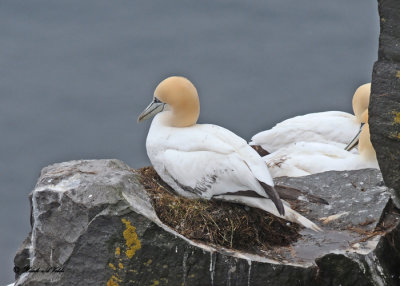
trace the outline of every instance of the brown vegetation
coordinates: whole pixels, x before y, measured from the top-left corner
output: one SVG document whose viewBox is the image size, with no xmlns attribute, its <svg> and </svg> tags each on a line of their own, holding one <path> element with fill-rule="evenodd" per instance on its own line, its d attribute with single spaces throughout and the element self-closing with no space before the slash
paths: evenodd
<svg viewBox="0 0 400 286">
<path fill-rule="evenodd" d="M 174 194 L 173 190 L 165 183 L 161 179 L 152 167 L 147 167 L 137 170 L 141 175 L 141 181 L 152 200 L 153 206 L 157 214 L 161 221 L 189 239 L 195 240 L 240 250 L 256 252 L 263 249 L 269 249 L 274 246 L 286 246 L 297 240 L 300 235 L 298 234 L 299 226 L 276 217 L 258 209 L 251 208 L 237 204 L 230 203 L 212 200 L 196 199 L 190 199 Z"/>
</svg>

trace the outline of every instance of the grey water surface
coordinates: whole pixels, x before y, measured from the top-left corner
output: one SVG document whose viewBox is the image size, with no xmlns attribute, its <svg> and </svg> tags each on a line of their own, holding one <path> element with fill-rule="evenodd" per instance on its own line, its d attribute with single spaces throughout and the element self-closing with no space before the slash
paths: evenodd
<svg viewBox="0 0 400 286">
<path fill-rule="evenodd" d="M 150 122 L 137 125 L 136 118 L 151 99 L 153 90 L 159 81 L 170 75 L 185 75 L 198 87 L 201 103 L 200 123 L 214 123 L 230 129 L 246 139 L 284 119 L 295 115 L 318 111 L 335 110 L 351 111 L 351 96 L 358 85 L 370 81 L 373 62 L 377 59 L 379 24 L 376 0 L 355 0 L 313 1 L 309 0 L 199 1 L 148 1 L 94 0 L 44 1 L 0 0 L 0 269 L 0 286 L 13 281 L 12 262 L 14 254 L 30 230 L 28 194 L 33 189 L 41 168 L 52 163 L 76 159 L 119 158 L 134 167 L 149 165 L 144 144 Z"/>
</svg>

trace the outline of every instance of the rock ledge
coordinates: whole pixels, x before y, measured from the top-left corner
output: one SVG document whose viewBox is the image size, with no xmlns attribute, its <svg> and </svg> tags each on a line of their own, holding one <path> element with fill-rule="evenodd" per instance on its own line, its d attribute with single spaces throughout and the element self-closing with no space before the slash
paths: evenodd
<svg viewBox="0 0 400 286">
<path fill-rule="evenodd" d="M 292 186 L 324 198 L 330 202 L 329 206 L 307 204 L 299 205 L 309 218 L 315 221 L 326 216 L 325 224 L 319 222 L 325 233 L 317 234 L 307 230 L 301 230 L 302 238 L 289 247 L 275 248 L 260 255 L 255 255 L 190 241 L 162 223 L 156 215 L 146 192 L 140 182 L 139 174 L 119 160 L 90 160 L 66 162 L 49 166 L 43 169 L 37 184 L 31 195 L 32 214 L 31 218 L 32 230 L 15 257 L 16 285 L 266 285 L 398 285 L 400 278 L 400 239 L 399 216 L 393 200 L 391 190 L 384 187 L 380 171 L 369 169 L 347 172 L 328 172 L 300 178 L 278 178 L 281 184 Z"/>
</svg>

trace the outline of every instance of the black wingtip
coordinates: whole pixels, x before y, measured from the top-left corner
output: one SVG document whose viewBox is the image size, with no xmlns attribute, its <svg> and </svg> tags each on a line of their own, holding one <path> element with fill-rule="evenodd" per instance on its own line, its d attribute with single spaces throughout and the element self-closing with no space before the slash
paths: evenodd
<svg viewBox="0 0 400 286">
<path fill-rule="evenodd" d="M 276 207 L 280 215 L 284 216 L 285 215 L 285 211 L 284 206 L 280 198 L 278 193 L 273 186 L 271 186 L 260 181 L 259 182 L 263 188 L 270 199 L 272 200 Z"/>
<path fill-rule="evenodd" d="M 262 157 L 263 157 L 270 154 L 271 153 L 261 147 L 260 145 L 249 145 Z"/>
</svg>

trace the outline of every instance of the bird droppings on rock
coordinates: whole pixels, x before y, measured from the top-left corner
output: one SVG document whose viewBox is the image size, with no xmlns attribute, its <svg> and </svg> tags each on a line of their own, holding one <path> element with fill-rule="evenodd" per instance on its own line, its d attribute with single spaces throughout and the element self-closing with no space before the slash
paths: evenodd
<svg viewBox="0 0 400 286">
<path fill-rule="evenodd" d="M 204 242 L 235 249 L 253 252 L 270 249 L 275 246 L 287 246 L 294 242 L 300 237 L 299 231 L 300 226 L 294 223 L 289 223 L 285 220 L 274 216 L 258 209 L 250 208 L 237 204 L 230 203 L 212 200 L 196 199 L 190 199 L 174 194 L 172 189 L 164 182 L 160 178 L 153 167 L 146 167 L 138 170 L 141 175 L 141 182 L 151 198 L 153 206 L 160 220 L 184 236 L 192 240 Z"/>
</svg>

